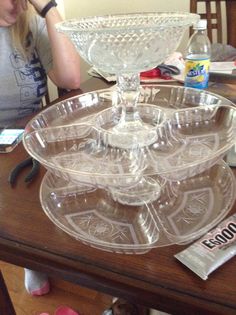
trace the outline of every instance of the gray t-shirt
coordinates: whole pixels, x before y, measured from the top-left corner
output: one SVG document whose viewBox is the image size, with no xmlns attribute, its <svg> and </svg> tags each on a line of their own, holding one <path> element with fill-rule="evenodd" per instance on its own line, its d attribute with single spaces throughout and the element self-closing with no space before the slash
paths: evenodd
<svg viewBox="0 0 236 315">
<path fill-rule="evenodd" d="M 52 57 L 51 50 L 46 27 L 45 20 L 38 16 L 35 16 L 32 20 L 30 25 L 31 33 L 32 33 L 29 37 L 28 42 L 30 49 L 30 54 L 25 61 L 21 54 L 12 47 L 10 32 L 9 28 L 4 27 L 0 27 L 0 127 L 10 125 L 18 119 L 34 113 L 41 108 L 41 101 L 47 90 L 47 74 L 52 66 Z"/>
</svg>

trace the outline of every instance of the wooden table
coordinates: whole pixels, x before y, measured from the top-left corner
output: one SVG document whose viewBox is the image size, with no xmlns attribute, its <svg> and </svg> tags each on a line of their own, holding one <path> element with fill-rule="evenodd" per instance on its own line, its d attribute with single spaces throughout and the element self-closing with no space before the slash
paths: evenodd
<svg viewBox="0 0 236 315">
<path fill-rule="evenodd" d="M 155 249 L 144 255 L 128 255 L 114 254 L 102 251 L 86 246 L 75 240 L 59 229 L 49 220 L 42 210 L 39 200 L 39 189 L 45 170 L 41 167 L 40 176 L 28 187 L 23 181 L 24 173 L 18 180 L 17 186 L 12 189 L 7 181 L 9 172 L 17 163 L 28 156 L 21 144 L 12 153 L 0 155 L 0 259 L 13 264 L 44 272 L 54 277 L 58 277 L 111 295 L 125 298 L 133 302 L 174 314 L 205 314 L 220 314 L 224 315 L 231 314 L 236 314 L 236 268 L 235 259 L 231 259 L 211 275 L 207 281 L 203 281 L 174 258 L 174 254 L 182 250 L 185 246 L 172 246 Z M 90 90 L 101 86 L 105 83 L 91 80 Z M 14 315 L 13 309 L 2 306 L 5 312 L 0 315 Z M 236 204 L 232 211 L 236 211 Z"/>
</svg>

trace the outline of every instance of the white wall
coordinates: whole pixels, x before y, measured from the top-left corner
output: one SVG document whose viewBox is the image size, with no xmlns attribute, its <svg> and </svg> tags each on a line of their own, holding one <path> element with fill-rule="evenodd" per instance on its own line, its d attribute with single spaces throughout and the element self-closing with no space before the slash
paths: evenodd
<svg viewBox="0 0 236 315">
<path fill-rule="evenodd" d="M 57 0 L 57 4 L 58 6 L 57 7 L 59 11 L 63 18 L 65 17 L 65 13 L 64 0 Z"/>
<path fill-rule="evenodd" d="M 172 0 L 168 1 L 160 0 L 121 0 L 117 1 L 111 0 L 98 0 L 94 2 L 90 0 L 64 0 L 65 12 L 67 18 L 74 18 L 83 16 L 96 15 L 115 13 L 137 12 L 158 11 L 189 11 L 189 0 Z"/>
<path fill-rule="evenodd" d="M 98 15 L 111 14 L 119 13 L 136 12 L 166 11 L 189 11 L 189 0 L 169 0 L 171 1 L 163 0 L 121 0 L 117 1 L 111 0 L 98 0 L 95 2 L 91 0 L 64 0 L 64 4 L 65 14 L 66 19 Z M 82 82 L 88 79 L 87 70 L 89 69 L 90 65 L 81 60 L 81 72 Z M 181 44 L 178 50 L 183 51 L 185 45 Z M 183 42 L 188 39 L 188 32 L 186 32 Z"/>
</svg>

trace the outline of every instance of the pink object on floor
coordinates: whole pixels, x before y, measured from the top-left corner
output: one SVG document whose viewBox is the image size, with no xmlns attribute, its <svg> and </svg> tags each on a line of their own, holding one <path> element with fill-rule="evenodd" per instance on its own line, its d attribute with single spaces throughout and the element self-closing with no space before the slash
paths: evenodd
<svg viewBox="0 0 236 315">
<path fill-rule="evenodd" d="M 38 314 L 41 315 L 51 315 L 48 313 L 40 313 L 42 314 Z"/>
<path fill-rule="evenodd" d="M 43 285 L 40 289 L 34 290 L 33 290 L 29 293 L 34 296 L 39 296 L 47 294 L 50 290 L 50 285 L 48 281 L 46 281 L 44 285 L 44 287 Z M 39 315 L 44 315 L 42 314 L 41 314 Z"/>
<path fill-rule="evenodd" d="M 80 315 L 79 313 L 70 308 L 66 306 L 61 306 L 57 308 L 54 314 L 55 315 Z"/>
</svg>

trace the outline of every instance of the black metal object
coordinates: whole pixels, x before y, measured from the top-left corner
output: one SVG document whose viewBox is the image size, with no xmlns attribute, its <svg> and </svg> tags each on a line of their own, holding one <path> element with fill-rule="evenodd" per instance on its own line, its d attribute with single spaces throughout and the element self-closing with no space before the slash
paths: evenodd
<svg viewBox="0 0 236 315">
<path fill-rule="evenodd" d="M 35 177 L 38 173 L 40 169 L 40 163 L 36 160 L 31 157 L 29 157 L 21 162 L 10 172 L 8 180 L 11 186 L 13 186 L 16 182 L 19 175 L 24 168 L 31 166 L 31 169 L 24 179 L 25 184 L 26 183 L 30 183 Z"/>
</svg>

